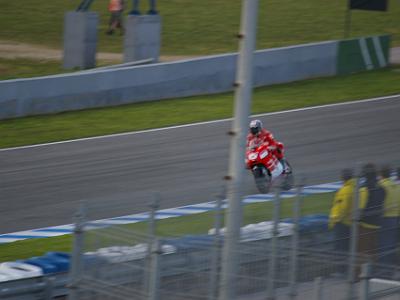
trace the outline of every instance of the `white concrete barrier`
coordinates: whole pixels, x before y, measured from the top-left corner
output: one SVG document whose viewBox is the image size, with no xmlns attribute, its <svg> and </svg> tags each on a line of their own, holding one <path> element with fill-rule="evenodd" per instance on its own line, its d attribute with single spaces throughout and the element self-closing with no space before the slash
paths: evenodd
<svg viewBox="0 0 400 300">
<path fill-rule="evenodd" d="M 237 54 L 225 54 L 180 61 L 140 66 L 126 67 L 122 69 L 100 70 L 87 73 L 81 72 L 51 76 L 23 79 L 0 81 L 0 119 L 19 117 L 25 116 L 116 105 L 139 102 L 206 94 L 218 93 L 232 90 L 235 76 Z M 315 77 L 336 75 L 336 41 L 325 42 L 257 51 L 255 61 L 254 72 L 255 86 L 260 86 L 295 81 Z"/>
</svg>

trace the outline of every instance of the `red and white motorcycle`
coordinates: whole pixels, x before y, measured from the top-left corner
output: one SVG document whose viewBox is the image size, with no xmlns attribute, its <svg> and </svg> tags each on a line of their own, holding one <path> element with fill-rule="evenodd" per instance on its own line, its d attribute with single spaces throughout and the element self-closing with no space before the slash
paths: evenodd
<svg viewBox="0 0 400 300">
<path fill-rule="evenodd" d="M 278 183 L 285 190 L 290 190 L 293 186 L 293 171 L 286 159 L 284 165 L 278 160 L 274 153 L 275 150 L 271 148 L 268 144 L 264 143 L 256 147 L 250 147 L 246 152 L 246 158 L 245 160 L 247 168 L 251 170 L 255 180 L 256 185 L 260 193 L 268 193 L 270 190 L 273 184 Z"/>
</svg>

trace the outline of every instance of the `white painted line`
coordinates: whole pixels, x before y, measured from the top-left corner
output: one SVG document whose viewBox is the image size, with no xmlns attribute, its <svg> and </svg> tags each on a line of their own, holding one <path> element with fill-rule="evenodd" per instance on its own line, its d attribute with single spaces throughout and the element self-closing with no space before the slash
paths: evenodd
<svg viewBox="0 0 400 300">
<path fill-rule="evenodd" d="M 317 194 L 329 192 L 329 191 L 322 190 L 318 189 L 304 189 L 303 192 L 303 194 Z"/>
<path fill-rule="evenodd" d="M 163 210 L 164 212 L 182 214 L 195 214 L 209 211 L 210 210 L 202 209 L 186 209 L 186 210 L 183 208 L 176 208 L 178 209 L 173 209 Z"/>
<path fill-rule="evenodd" d="M 22 231 L 14 233 L 8 234 L 11 235 L 29 236 L 36 237 L 43 237 L 56 236 L 61 234 L 58 232 L 40 232 L 29 230 L 25 230 L 27 231 Z"/>
<path fill-rule="evenodd" d="M 359 43 L 361 51 L 362 56 L 367 70 L 370 70 L 374 68 L 374 67 L 371 60 L 370 53 L 369 53 L 366 41 L 366 38 L 360 38 L 359 41 Z"/>
<path fill-rule="evenodd" d="M 229 118 L 227 119 L 222 119 L 210 121 L 187 124 L 167 127 L 144 130 L 107 135 L 84 138 L 55 142 L 39 144 L 16 147 L 13 147 L 0 149 L 0 153 L 1 152 L 31 148 L 41 147 L 62 144 L 78 142 L 117 137 L 148 133 L 162 131 L 170 130 L 189 127 L 205 125 L 210 124 L 214 124 L 231 121 L 233 119 Z M 400 100 L 400 94 L 393 95 L 352 101 L 337 103 L 321 105 L 307 107 L 301 108 L 282 111 L 258 114 L 253 115 L 250 117 L 259 117 L 277 115 L 289 113 L 293 113 L 317 109 L 321 109 L 333 107 L 352 105 L 357 104 L 361 104 L 371 102 L 392 99 L 398 101 Z"/>
<path fill-rule="evenodd" d="M 263 199 L 247 198 L 242 201 L 247 204 L 256 203 L 260 203 L 270 201 L 272 201 L 272 199 Z"/>
<path fill-rule="evenodd" d="M 285 193 L 287 194 L 282 194 L 281 193 L 280 198 L 286 199 L 287 198 L 291 198 L 295 197 L 296 194 L 294 193 Z"/>
<path fill-rule="evenodd" d="M 180 216 L 174 215 L 157 215 L 156 213 L 155 219 L 158 220 L 166 219 L 171 218 L 178 217 Z"/>
<path fill-rule="evenodd" d="M 12 242 L 19 241 L 22 239 L 16 238 L 0 238 L 0 244 L 10 243 Z"/>
<path fill-rule="evenodd" d="M 73 231 L 74 229 L 74 224 L 65 224 L 67 225 L 63 225 L 51 227 L 51 229 L 56 231 L 57 230 L 69 230 Z M 44 230 L 48 230 L 48 228 L 40 228 L 35 230 L 38 230 L 36 231 Z"/>
<path fill-rule="evenodd" d="M 202 207 L 212 209 L 216 207 L 216 203 L 214 202 L 215 203 L 211 202 L 206 202 L 208 203 L 202 203 L 191 205 L 189 206 L 192 207 L 199 207 L 204 208 Z M 182 207 L 183 210 L 186 207 Z"/>
<path fill-rule="evenodd" d="M 380 38 L 377 36 L 375 36 L 372 38 L 374 46 L 377 56 L 380 67 L 384 67 L 386 66 L 386 62 L 381 45 Z"/>
<path fill-rule="evenodd" d="M 130 220 L 123 220 L 109 219 L 105 219 L 107 220 L 103 220 L 91 222 L 92 223 L 99 224 L 116 225 L 120 225 L 129 224 L 134 222 L 136 221 Z"/>
<path fill-rule="evenodd" d="M 342 186 L 342 182 L 338 182 L 336 183 L 326 184 L 318 185 L 318 187 L 322 188 L 333 189 L 338 188 Z"/>
</svg>

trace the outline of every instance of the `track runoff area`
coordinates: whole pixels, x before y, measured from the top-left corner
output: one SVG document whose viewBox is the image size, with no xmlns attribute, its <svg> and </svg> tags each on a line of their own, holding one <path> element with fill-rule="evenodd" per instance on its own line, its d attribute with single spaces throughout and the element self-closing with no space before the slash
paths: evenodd
<svg viewBox="0 0 400 300">
<path fill-rule="evenodd" d="M 9 233 L 0 235 L 0 244 L 3 244 L 28 239 L 46 238 L 51 237 L 69 234 L 73 233 L 74 228 L 74 224 L 66 224 L 68 225 L 55 226 Z M 184 216 L 212 211 L 216 209 L 216 200 L 208 202 L 172 208 L 164 209 L 156 211 L 155 217 L 157 220 Z M 100 139 L 116 136 L 138 134 L 155 131 L 169 130 L 177 128 L 195 126 L 212 123 L 225 122 L 232 119 L 223 119 L 214 121 L 204 122 L 163 128 L 132 132 L 119 134 L 72 140 L 42 144 L 0 149 L 0 152 L 26 148 L 39 147 L 55 144 L 60 144 L 78 142 L 83 140 Z M 92 229 L 114 225 L 132 224 L 149 220 L 149 212 L 143 213 L 128 215 L 106 219 L 97 220 L 91 223 L 87 229 Z M 400 95 L 395 95 L 391 96 L 341 103 L 324 105 L 270 113 L 254 115 L 251 117 L 257 117 L 301 111 L 317 109 L 326 107 L 341 106 L 390 99 L 395 99 L 400 97 Z M 306 195 L 335 192 L 341 187 L 342 183 L 339 181 L 328 183 L 308 186 L 304 187 L 303 194 Z M 270 193 L 268 194 L 258 194 L 245 196 L 243 202 L 247 204 L 273 201 L 274 194 Z M 281 198 L 291 198 L 297 195 L 295 189 L 281 193 Z M 227 207 L 227 200 L 224 199 L 222 209 Z"/>
</svg>

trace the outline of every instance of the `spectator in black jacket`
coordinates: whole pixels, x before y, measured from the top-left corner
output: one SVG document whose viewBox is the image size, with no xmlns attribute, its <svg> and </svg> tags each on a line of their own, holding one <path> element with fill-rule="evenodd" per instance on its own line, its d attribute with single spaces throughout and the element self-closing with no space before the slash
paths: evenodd
<svg viewBox="0 0 400 300">
<path fill-rule="evenodd" d="M 363 167 L 363 176 L 365 180 L 364 184 L 360 189 L 360 207 L 361 211 L 359 233 L 359 253 L 369 260 L 374 259 L 379 255 L 378 240 L 378 233 L 382 219 L 385 195 L 384 189 L 378 184 L 376 166 L 370 163 Z"/>
</svg>

